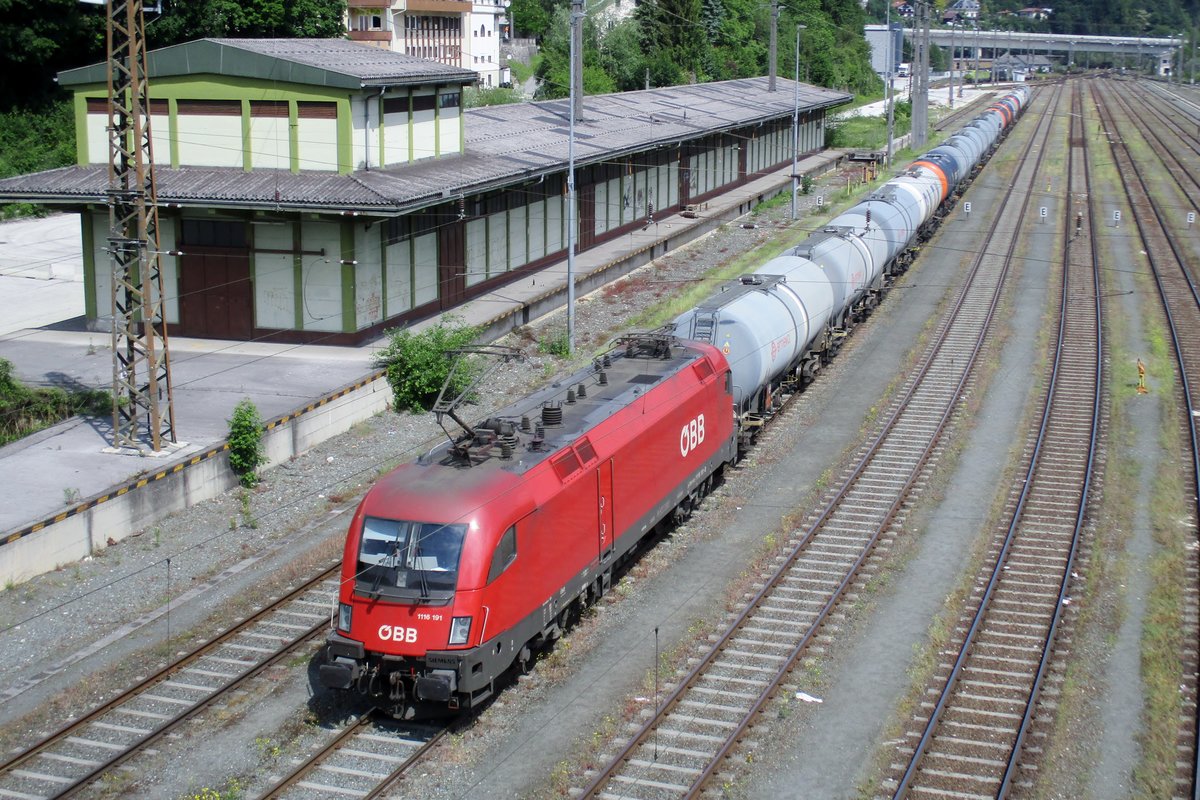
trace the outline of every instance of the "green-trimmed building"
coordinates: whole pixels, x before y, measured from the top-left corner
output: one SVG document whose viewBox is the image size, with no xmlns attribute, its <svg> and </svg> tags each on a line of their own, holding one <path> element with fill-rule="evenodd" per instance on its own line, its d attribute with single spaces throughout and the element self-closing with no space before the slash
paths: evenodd
<svg viewBox="0 0 1200 800">
<path fill-rule="evenodd" d="M 565 193 L 568 138 L 567 102 L 554 101 L 462 110 L 461 91 L 477 77 L 467 70 L 342 40 L 258 40 L 204 39 L 152 52 L 148 58 L 151 124 L 164 270 L 165 313 L 172 335 L 352 344 L 375 338 L 385 328 L 435 314 L 565 256 Z M 586 98 L 575 141 L 581 250 L 644 225 L 647 219 L 695 203 L 792 161 L 794 94 L 790 81 L 771 93 L 765 77 Z M 103 330 L 110 325 L 107 189 L 108 154 L 105 64 L 63 72 L 59 83 L 75 92 L 78 166 L 0 180 L 0 199 L 44 204 L 81 212 L 88 324 Z M 801 84 L 799 90 L 799 153 L 823 147 L 825 109 L 850 100 L 846 94 Z"/>
</svg>

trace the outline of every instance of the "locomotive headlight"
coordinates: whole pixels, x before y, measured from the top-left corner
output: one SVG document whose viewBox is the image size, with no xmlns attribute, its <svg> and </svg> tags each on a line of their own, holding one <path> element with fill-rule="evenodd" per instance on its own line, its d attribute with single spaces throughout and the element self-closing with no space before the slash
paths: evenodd
<svg viewBox="0 0 1200 800">
<path fill-rule="evenodd" d="M 449 638 L 449 645 L 465 645 L 468 641 L 471 624 L 471 617 L 453 617 L 452 620 Z"/>
<path fill-rule="evenodd" d="M 349 633 L 351 628 L 352 605 L 345 603 L 339 603 L 338 612 L 337 630 L 344 632 Z"/>
</svg>

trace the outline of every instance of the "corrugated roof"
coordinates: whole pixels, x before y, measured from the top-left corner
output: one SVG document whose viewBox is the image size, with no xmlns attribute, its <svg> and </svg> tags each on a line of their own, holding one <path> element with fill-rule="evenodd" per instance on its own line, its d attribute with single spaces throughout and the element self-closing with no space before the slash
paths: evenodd
<svg viewBox="0 0 1200 800">
<path fill-rule="evenodd" d="M 341 39 L 229 39 L 207 38 L 155 50 L 147 54 L 147 66 L 150 79 L 201 74 L 262 79 L 282 82 L 356 89 L 366 87 L 396 86 L 433 82 L 467 84 L 474 83 L 478 75 L 470 70 Z M 66 87 L 106 83 L 106 63 L 100 63 L 58 73 L 59 83 Z"/>
<path fill-rule="evenodd" d="M 464 154 L 344 175 L 321 172 L 301 172 L 188 167 L 177 169 L 159 167 L 155 173 L 159 202 L 192 206 L 235 207 L 277 210 L 352 211 L 369 214 L 396 214 L 434 204 L 442 199 L 477 192 L 563 170 L 568 162 L 569 102 L 558 100 L 471 109 L 465 112 L 466 150 Z M 586 97 L 583 118 L 576 123 L 575 155 L 577 167 L 785 116 L 793 112 L 793 82 L 779 78 L 777 92 L 769 92 L 766 77 Z M 107 169 L 105 165 L 65 168 L 0 181 L 0 198 L 36 202 L 106 202 Z M 848 102 L 850 94 L 799 84 L 800 111 L 825 108 Z"/>
</svg>

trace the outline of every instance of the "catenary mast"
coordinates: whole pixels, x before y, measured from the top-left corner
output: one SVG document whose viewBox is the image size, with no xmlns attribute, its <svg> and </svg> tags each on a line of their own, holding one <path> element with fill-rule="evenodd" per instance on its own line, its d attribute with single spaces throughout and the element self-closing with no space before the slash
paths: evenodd
<svg viewBox="0 0 1200 800">
<path fill-rule="evenodd" d="M 158 245 L 158 216 L 154 180 L 143 10 L 141 0 L 107 0 L 109 185 L 108 200 L 110 230 L 108 242 L 112 272 L 113 424 L 112 447 L 157 452 L 176 442 L 166 325 L 163 310 L 161 254 Z"/>
</svg>

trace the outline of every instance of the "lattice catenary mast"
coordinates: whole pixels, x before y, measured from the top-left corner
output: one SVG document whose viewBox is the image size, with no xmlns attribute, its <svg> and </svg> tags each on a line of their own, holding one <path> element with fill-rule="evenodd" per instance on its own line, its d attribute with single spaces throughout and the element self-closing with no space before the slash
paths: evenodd
<svg viewBox="0 0 1200 800">
<path fill-rule="evenodd" d="M 176 441 L 166 326 L 164 316 L 156 191 L 154 184 L 143 11 L 141 0 L 107 0 L 109 178 L 108 199 L 110 230 L 108 242 L 112 269 L 113 425 L 112 447 L 159 451 Z"/>
</svg>

